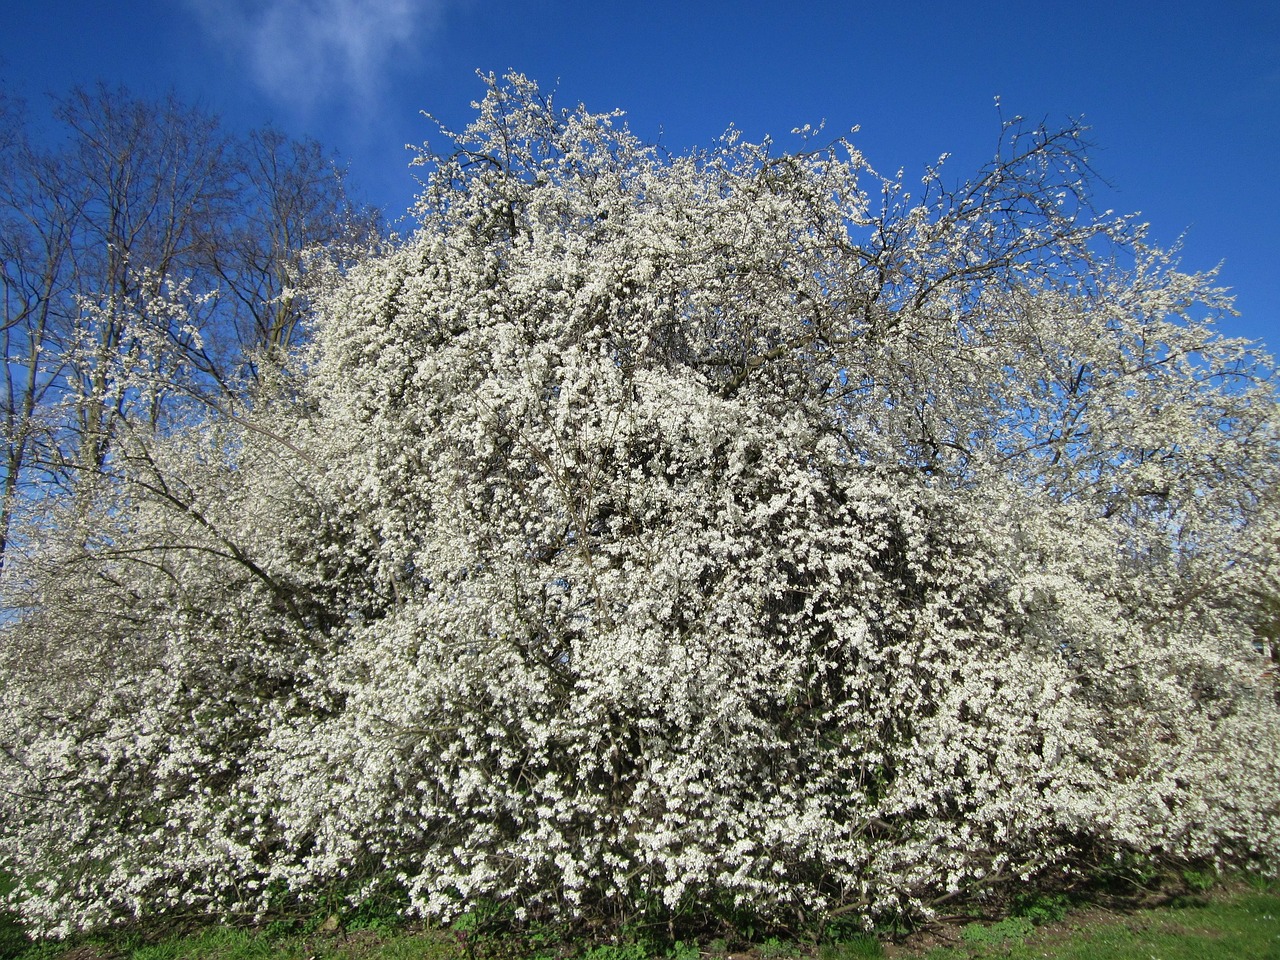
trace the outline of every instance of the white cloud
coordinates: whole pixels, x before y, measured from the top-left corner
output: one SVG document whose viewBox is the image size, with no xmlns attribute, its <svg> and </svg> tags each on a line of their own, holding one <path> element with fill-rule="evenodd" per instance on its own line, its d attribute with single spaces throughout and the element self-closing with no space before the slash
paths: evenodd
<svg viewBox="0 0 1280 960">
<path fill-rule="evenodd" d="M 184 0 L 214 40 L 229 46 L 233 57 L 245 59 L 254 81 L 270 97 L 301 110 L 338 96 L 356 107 L 369 103 L 394 65 L 415 57 L 434 28 L 446 0 Z"/>
</svg>

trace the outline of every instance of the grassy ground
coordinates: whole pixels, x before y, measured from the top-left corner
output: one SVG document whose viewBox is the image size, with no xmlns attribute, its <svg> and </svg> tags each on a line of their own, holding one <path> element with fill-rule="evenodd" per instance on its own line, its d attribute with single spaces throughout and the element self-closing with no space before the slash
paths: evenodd
<svg viewBox="0 0 1280 960">
<path fill-rule="evenodd" d="M 818 947 L 772 940 L 750 946 L 714 941 L 700 947 L 678 944 L 666 953 L 667 960 L 854 960 L 877 956 L 893 960 L 981 960 L 985 958 L 1079 960 L 1280 960 L 1280 886 L 1234 884 L 1146 909 L 1120 909 L 1091 905 L 1057 916 L 1033 909 L 997 922 L 961 921 L 937 924 L 896 941 L 862 937 Z M 566 960 L 646 960 L 646 951 L 638 945 L 608 945 L 584 951 L 562 943 L 533 943 L 489 939 L 477 942 L 458 932 L 382 928 L 338 929 L 333 920 L 305 933 L 276 928 L 253 930 L 218 927 L 157 940 L 134 933 L 67 943 L 29 943 L 10 920 L 0 917 L 0 960 Z"/>
<path fill-rule="evenodd" d="M 1074 960 L 1280 960 L 1280 891 L 1236 887 L 1214 891 L 1195 900 L 1145 909 L 1121 912 L 1094 907 L 1072 912 L 1065 919 L 1036 928 L 1023 918 L 1009 918 L 996 923 L 971 923 L 933 931 L 915 942 L 887 948 L 888 957 L 919 957 L 925 960 L 977 960 L 983 958 Z"/>
</svg>

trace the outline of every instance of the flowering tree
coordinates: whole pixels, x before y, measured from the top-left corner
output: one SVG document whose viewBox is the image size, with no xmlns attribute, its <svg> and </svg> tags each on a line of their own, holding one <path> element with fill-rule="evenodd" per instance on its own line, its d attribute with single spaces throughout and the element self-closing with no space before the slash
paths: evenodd
<svg viewBox="0 0 1280 960">
<path fill-rule="evenodd" d="M 944 900 L 1125 856 L 1275 865 L 1280 854 L 1280 768 L 1271 750 L 1280 721 L 1264 658 L 1276 581 L 1277 408 L 1269 361 L 1211 324 L 1230 302 L 1208 276 L 1185 276 L 1127 220 L 1091 211 L 1079 128 L 1055 132 L 1009 124 L 996 160 L 959 188 L 931 170 L 919 198 L 876 174 L 847 142 L 783 155 L 730 134 L 711 150 L 672 159 L 636 141 L 613 116 L 559 109 L 528 80 L 492 78 L 475 123 L 423 157 L 417 235 L 332 280 L 313 313 L 311 343 L 248 415 L 124 433 L 116 472 L 75 516 L 53 518 L 20 580 L 27 613 L 4 630 L 5 855 L 21 882 L 14 898 L 30 921 L 54 930 L 166 910 L 265 912 L 283 897 L 394 884 L 412 912 L 445 919 L 482 900 L 505 900 L 521 917 L 756 916 L 779 922 L 931 911 Z M 85 663 L 73 685 L 38 664 L 71 655 Z"/>
</svg>

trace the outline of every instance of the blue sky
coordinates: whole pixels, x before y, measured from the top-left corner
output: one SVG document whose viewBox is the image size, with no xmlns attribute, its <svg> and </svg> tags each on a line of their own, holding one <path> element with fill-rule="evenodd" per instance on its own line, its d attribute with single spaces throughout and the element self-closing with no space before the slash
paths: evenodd
<svg viewBox="0 0 1280 960">
<path fill-rule="evenodd" d="M 43 94 L 102 79 L 150 97 L 172 90 L 223 115 L 228 127 L 245 130 L 270 121 L 293 135 L 310 134 L 340 152 L 365 197 L 395 215 L 407 207 L 414 189 L 404 145 L 431 137 L 424 109 L 453 127 L 464 125 L 481 88 L 474 71 L 520 70 L 546 87 L 558 84 L 558 99 L 600 111 L 622 107 L 633 130 L 676 151 L 711 142 L 732 123 L 754 138 L 770 133 L 786 147 L 789 129 L 824 119 L 833 137 L 860 124 L 855 140 L 876 168 L 915 176 L 945 151 L 954 177 L 966 175 L 990 157 L 999 131 L 996 95 L 1005 111 L 1056 124 L 1080 115 L 1093 129 L 1095 168 L 1114 185 L 1099 197 L 1100 206 L 1141 213 L 1161 244 L 1183 239 L 1183 267 L 1200 271 L 1223 261 L 1221 281 L 1234 288 L 1242 316 L 1223 324 L 1226 332 L 1265 340 L 1280 350 L 1280 2 L 1094 2 L 805 2 L 465 0 L 8 0 L 0 24 L 0 81 L 38 112 Z"/>
</svg>

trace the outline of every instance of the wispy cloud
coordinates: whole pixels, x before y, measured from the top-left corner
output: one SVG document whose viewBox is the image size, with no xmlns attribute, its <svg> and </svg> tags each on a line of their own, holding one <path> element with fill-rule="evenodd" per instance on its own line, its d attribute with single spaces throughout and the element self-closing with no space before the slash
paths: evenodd
<svg viewBox="0 0 1280 960">
<path fill-rule="evenodd" d="M 368 103 L 390 73 L 392 65 L 414 58 L 437 25 L 447 0 L 184 0 L 214 41 L 228 46 L 230 54 L 246 63 L 254 81 L 269 96 L 292 107 L 304 110 L 339 96 L 355 108 Z"/>
</svg>

